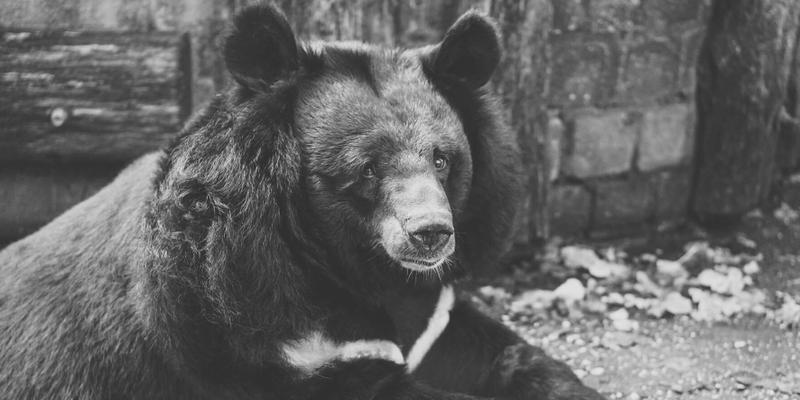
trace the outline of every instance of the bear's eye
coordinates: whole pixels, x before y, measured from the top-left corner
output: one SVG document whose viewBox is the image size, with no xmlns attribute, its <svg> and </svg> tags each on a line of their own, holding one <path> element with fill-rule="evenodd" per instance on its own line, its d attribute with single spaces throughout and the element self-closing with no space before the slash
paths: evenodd
<svg viewBox="0 0 800 400">
<path fill-rule="evenodd" d="M 448 163 L 448 161 L 447 157 L 442 154 L 438 153 L 434 155 L 434 165 L 437 170 L 442 170 L 446 168 Z"/>
<path fill-rule="evenodd" d="M 362 176 L 366 178 L 374 178 L 376 174 L 375 169 L 375 167 L 373 163 L 369 163 L 365 164 L 362 170 Z"/>
</svg>

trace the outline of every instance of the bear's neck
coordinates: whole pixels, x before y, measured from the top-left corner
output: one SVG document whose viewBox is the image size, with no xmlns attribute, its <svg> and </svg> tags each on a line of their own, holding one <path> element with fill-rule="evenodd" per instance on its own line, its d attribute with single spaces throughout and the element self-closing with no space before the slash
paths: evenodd
<svg viewBox="0 0 800 400">
<path fill-rule="evenodd" d="M 387 302 L 384 307 L 368 312 L 363 308 L 350 306 L 345 310 L 331 310 L 329 318 L 321 329 L 308 332 L 294 340 L 284 343 L 282 349 L 285 359 L 303 373 L 310 374 L 322 367 L 336 361 L 346 361 L 364 357 L 369 358 L 379 358 L 405 365 L 408 372 L 412 372 L 418 367 L 448 326 L 451 311 L 455 301 L 454 290 L 450 285 L 441 287 L 437 291 L 416 289 L 411 291 L 393 293 L 386 298 Z"/>
<path fill-rule="evenodd" d="M 409 371 L 414 371 L 419 364 L 448 325 L 450 314 L 455 302 L 454 291 L 452 285 L 445 285 L 437 290 L 427 289 L 417 289 L 399 293 L 392 298 L 385 308 L 396 329 L 397 341 L 405 358 L 406 364 Z"/>
<path fill-rule="evenodd" d="M 383 288 L 381 292 L 373 291 L 366 293 L 318 281 L 312 289 L 315 304 L 323 315 L 327 316 L 324 329 L 331 338 L 343 341 L 378 338 L 391 340 L 397 342 L 405 352 L 410 345 L 426 327 L 430 318 L 437 306 L 443 287 L 451 286 L 431 283 L 423 285 L 396 285 Z"/>
</svg>

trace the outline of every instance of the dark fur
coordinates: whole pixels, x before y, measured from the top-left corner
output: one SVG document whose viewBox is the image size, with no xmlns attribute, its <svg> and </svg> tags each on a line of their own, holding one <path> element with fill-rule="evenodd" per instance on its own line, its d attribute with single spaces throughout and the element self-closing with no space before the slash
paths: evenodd
<svg viewBox="0 0 800 400">
<path fill-rule="evenodd" d="M 473 399 L 482 396 L 522 399 L 600 399 L 599 395 L 582 385 L 567 367 L 522 342 L 515 334 L 460 302 L 451 314 L 451 323 L 413 376 L 389 361 L 365 360 L 330 365 L 310 377 L 302 377 L 283 358 L 278 346 L 318 329 L 337 340 L 384 339 L 396 341 L 405 352 L 424 328 L 442 285 L 467 272 L 493 265 L 508 246 L 519 188 L 518 173 L 519 157 L 495 103 L 484 87 L 500 56 L 495 29 L 485 18 L 470 13 L 461 19 L 438 46 L 402 52 L 371 47 L 330 44 L 314 48 L 297 44 L 283 16 L 271 7 L 255 7 L 240 14 L 225 44 L 226 61 L 238 85 L 220 95 L 188 125 L 164 153 L 145 156 L 123 171 L 113 183 L 34 234 L 0 252 L 0 398 L 161 399 Z M 362 145 L 348 143 L 375 126 L 367 110 L 377 99 L 392 103 L 384 122 L 415 122 L 417 110 L 434 110 L 432 125 L 454 111 L 464 130 L 452 139 L 450 173 L 440 178 L 453 211 L 456 238 L 455 264 L 442 277 L 412 276 L 372 243 L 369 215 L 384 204 L 375 185 L 345 178 L 359 167 Z M 412 67 L 415 59 L 422 63 L 418 84 L 392 98 L 390 78 Z M 433 127 L 414 138 L 389 132 L 373 151 L 391 154 L 391 143 L 441 140 Z"/>
</svg>

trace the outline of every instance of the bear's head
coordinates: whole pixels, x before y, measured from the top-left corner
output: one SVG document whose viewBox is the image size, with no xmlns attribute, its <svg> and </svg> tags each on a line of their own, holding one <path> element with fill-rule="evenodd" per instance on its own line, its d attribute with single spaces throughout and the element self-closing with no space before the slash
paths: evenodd
<svg viewBox="0 0 800 400">
<path fill-rule="evenodd" d="M 517 142 L 504 123 L 496 103 L 485 87 L 500 60 L 498 34 L 490 20 L 473 11 L 462 16 L 436 45 L 410 50 L 389 49 L 356 43 L 299 43 L 284 16 L 272 7 L 259 6 L 240 12 L 224 44 L 224 58 L 235 83 L 233 89 L 218 96 L 205 112 L 195 117 L 165 155 L 152 214 L 154 237 L 166 265 L 178 263 L 207 290 L 218 307 L 234 310 L 268 292 L 324 276 L 356 291 L 385 289 L 385 284 L 406 285 L 445 281 L 462 272 L 492 266 L 508 247 L 520 188 Z"/>
</svg>

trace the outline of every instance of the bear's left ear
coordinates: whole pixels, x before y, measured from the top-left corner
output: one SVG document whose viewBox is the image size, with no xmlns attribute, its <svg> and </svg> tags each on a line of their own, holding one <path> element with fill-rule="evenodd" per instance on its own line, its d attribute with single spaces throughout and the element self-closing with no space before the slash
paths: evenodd
<svg viewBox="0 0 800 400">
<path fill-rule="evenodd" d="M 226 66 L 236 81 L 243 86 L 255 91 L 264 91 L 278 81 L 289 78 L 299 67 L 299 59 L 296 38 L 285 16 L 273 6 L 261 5 L 247 8 L 235 16 L 233 29 L 224 40 L 223 50 Z"/>
<path fill-rule="evenodd" d="M 471 88 L 477 88 L 483 86 L 490 78 L 501 58 L 499 34 L 493 22 L 487 17 L 473 10 L 462 15 L 447 31 L 441 43 L 435 46 L 427 61 L 429 69 L 438 77 L 456 81 L 464 84 Z"/>
</svg>

